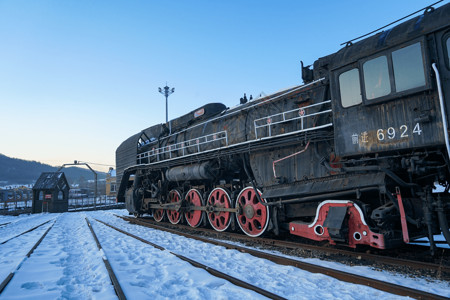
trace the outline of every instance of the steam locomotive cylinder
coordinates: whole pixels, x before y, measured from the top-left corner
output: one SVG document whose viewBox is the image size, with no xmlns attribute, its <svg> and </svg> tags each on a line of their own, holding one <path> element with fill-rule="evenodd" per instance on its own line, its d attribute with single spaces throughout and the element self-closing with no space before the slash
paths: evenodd
<svg viewBox="0 0 450 300">
<path fill-rule="evenodd" d="M 174 167 L 167 170 L 165 174 L 166 175 L 166 179 L 172 182 L 186 181 L 195 180 L 212 180 L 218 175 L 219 171 L 217 168 L 213 168 L 212 163 L 208 162 L 202 162 L 204 163 L 182 166 Z"/>
</svg>

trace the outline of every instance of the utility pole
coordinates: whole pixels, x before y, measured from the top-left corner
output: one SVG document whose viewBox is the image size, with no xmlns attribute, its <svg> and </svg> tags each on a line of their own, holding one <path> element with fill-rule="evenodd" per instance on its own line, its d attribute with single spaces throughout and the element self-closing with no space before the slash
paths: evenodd
<svg viewBox="0 0 450 300">
<path fill-rule="evenodd" d="M 165 96 L 166 102 L 166 123 L 168 123 L 168 99 L 169 95 L 171 95 L 175 90 L 174 88 L 170 88 L 167 86 L 167 82 L 166 81 L 166 86 L 163 88 L 159 88 L 159 92 Z"/>
</svg>

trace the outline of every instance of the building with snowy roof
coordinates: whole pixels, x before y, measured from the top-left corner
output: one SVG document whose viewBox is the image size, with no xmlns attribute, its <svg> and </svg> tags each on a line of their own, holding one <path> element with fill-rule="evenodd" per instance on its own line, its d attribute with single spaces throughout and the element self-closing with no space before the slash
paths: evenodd
<svg viewBox="0 0 450 300">
<path fill-rule="evenodd" d="M 33 188 L 33 198 L 32 213 L 49 212 L 64 212 L 68 211 L 68 201 L 70 188 L 66 178 L 64 172 L 45 172 L 40 175 Z"/>
<path fill-rule="evenodd" d="M 109 197 L 116 197 L 116 170 L 112 168 L 110 168 L 106 176 L 106 195 Z"/>
</svg>

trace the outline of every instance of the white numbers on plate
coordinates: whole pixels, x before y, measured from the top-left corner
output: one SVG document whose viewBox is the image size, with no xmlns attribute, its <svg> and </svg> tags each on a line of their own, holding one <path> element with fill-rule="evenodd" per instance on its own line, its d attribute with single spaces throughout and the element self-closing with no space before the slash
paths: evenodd
<svg viewBox="0 0 450 300">
<path fill-rule="evenodd" d="M 384 141 L 386 138 L 390 140 L 394 139 L 396 136 L 396 130 L 394 127 L 390 127 L 387 129 L 378 129 L 377 132 L 377 137 L 379 141 Z M 398 133 L 400 137 L 401 138 L 405 138 L 409 137 L 408 130 L 408 126 L 406 125 L 401 125 Z M 414 134 L 421 135 L 422 131 L 422 130 L 419 123 L 416 123 L 412 131 L 413 136 Z"/>
</svg>

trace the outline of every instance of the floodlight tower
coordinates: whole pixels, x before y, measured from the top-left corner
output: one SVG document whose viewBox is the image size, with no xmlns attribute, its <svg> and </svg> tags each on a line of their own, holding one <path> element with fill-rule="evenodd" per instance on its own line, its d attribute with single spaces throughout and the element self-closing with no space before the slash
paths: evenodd
<svg viewBox="0 0 450 300">
<path fill-rule="evenodd" d="M 166 86 L 163 88 L 159 88 L 159 92 L 165 96 L 166 100 L 166 123 L 168 123 L 168 96 L 174 93 L 175 88 L 169 88 L 166 82 Z"/>
</svg>

